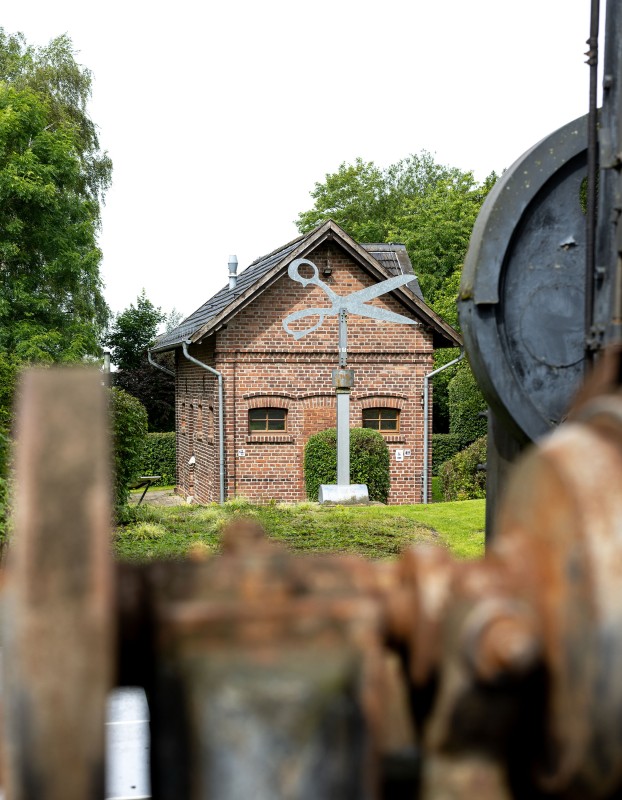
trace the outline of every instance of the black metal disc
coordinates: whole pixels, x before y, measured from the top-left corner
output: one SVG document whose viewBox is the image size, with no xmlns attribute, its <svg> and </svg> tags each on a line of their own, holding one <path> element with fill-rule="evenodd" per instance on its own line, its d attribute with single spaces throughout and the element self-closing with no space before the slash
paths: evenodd
<svg viewBox="0 0 622 800">
<path fill-rule="evenodd" d="M 469 360 L 482 391 L 499 420 L 520 442 L 536 439 L 562 420 L 583 376 L 585 339 L 584 320 L 585 284 L 585 214 L 581 203 L 582 185 L 587 173 L 587 117 L 581 117 L 552 134 L 533 147 L 503 174 L 486 200 L 475 225 L 462 276 L 459 303 L 459 313 Z"/>
</svg>

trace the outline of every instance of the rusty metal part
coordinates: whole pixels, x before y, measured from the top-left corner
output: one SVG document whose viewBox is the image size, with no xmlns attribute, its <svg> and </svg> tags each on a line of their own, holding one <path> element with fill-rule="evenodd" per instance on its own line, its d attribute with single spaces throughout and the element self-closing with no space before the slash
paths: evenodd
<svg viewBox="0 0 622 800">
<path fill-rule="evenodd" d="M 10 548 L 3 603 L 4 707 L 6 790 L 7 800 L 80 800 L 104 797 L 104 719 L 106 695 L 113 683 L 112 638 L 112 566 L 110 552 L 109 458 L 107 440 L 107 408 L 99 374 L 77 369 L 28 372 L 22 383 L 16 458 L 15 536 Z"/>
<path fill-rule="evenodd" d="M 153 797 L 162 800 L 347 798 L 394 800 L 612 800 L 622 789 L 622 604 L 619 600 L 622 557 L 622 397 L 615 389 L 620 359 L 612 353 L 573 411 L 573 419 L 525 457 L 513 476 L 498 522 L 498 537 L 484 560 L 457 561 L 443 548 L 410 548 L 396 561 L 375 562 L 351 555 L 297 555 L 269 539 L 254 520 L 239 520 L 223 533 L 221 555 L 173 562 L 117 565 L 115 602 L 111 594 L 103 405 L 99 383 L 79 372 L 46 372 L 26 378 L 17 464 L 18 480 L 16 531 L 4 590 L 5 705 L 4 734 L 10 798 L 102 797 L 103 717 L 106 692 L 113 683 L 145 686 L 150 706 Z M 111 673 L 115 648 L 118 670 Z"/>
</svg>

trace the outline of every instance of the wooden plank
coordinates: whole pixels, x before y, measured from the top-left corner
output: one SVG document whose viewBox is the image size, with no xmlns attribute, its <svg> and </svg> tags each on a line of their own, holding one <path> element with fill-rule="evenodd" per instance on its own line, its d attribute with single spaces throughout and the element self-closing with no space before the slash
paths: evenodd
<svg viewBox="0 0 622 800">
<path fill-rule="evenodd" d="M 110 504 L 106 398 L 99 373 L 80 369 L 50 369 L 27 372 L 21 384 L 16 461 L 15 533 L 9 550 L 3 637 L 5 672 L 3 685 L 7 800 L 94 800 L 104 797 L 104 732 L 106 699 L 113 677 L 112 564 L 110 549 Z"/>
</svg>

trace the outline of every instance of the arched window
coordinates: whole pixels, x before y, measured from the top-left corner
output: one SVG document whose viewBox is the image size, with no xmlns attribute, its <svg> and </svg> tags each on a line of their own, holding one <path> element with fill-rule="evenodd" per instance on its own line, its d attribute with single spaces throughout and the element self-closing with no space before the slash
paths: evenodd
<svg viewBox="0 0 622 800">
<path fill-rule="evenodd" d="M 266 432 L 273 432 L 278 431 L 283 432 L 287 430 L 287 409 L 281 408 L 266 407 L 264 408 L 254 408 L 249 410 L 248 415 L 248 419 L 249 433 Z"/>
<path fill-rule="evenodd" d="M 363 410 L 363 427 L 377 430 L 383 433 L 395 433 L 399 432 L 399 410 L 394 408 L 377 407 L 373 408 L 368 408 Z"/>
<path fill-rule="evenodd" d="M 202 401 L 199 401 L 197 407 L 197 417 L 196 434 L 198 439 L 203 439 L 203 427 L 204 423 L 203 416 L 203 406 Z"/>
<path fill-rule="evenodd" d="M 180 421 L 180 432 L 186 435 L 187 429 L 186 403 L 184 399 L 181 404 Z"/>
</svg>

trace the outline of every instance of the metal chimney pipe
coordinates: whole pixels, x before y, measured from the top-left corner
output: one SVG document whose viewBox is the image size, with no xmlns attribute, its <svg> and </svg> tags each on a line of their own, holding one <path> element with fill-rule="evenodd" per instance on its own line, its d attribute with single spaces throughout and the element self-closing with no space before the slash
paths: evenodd
<svg viewBox="0 0 622 800">
<path fill-rule="evenodd" d="M 228 263 L 229 271 L 229 290 L 232 291 L 236 288 L 237 284 L 237 274 L 238 260 L 236 255 L 229 255 Z"/>
</svg>

